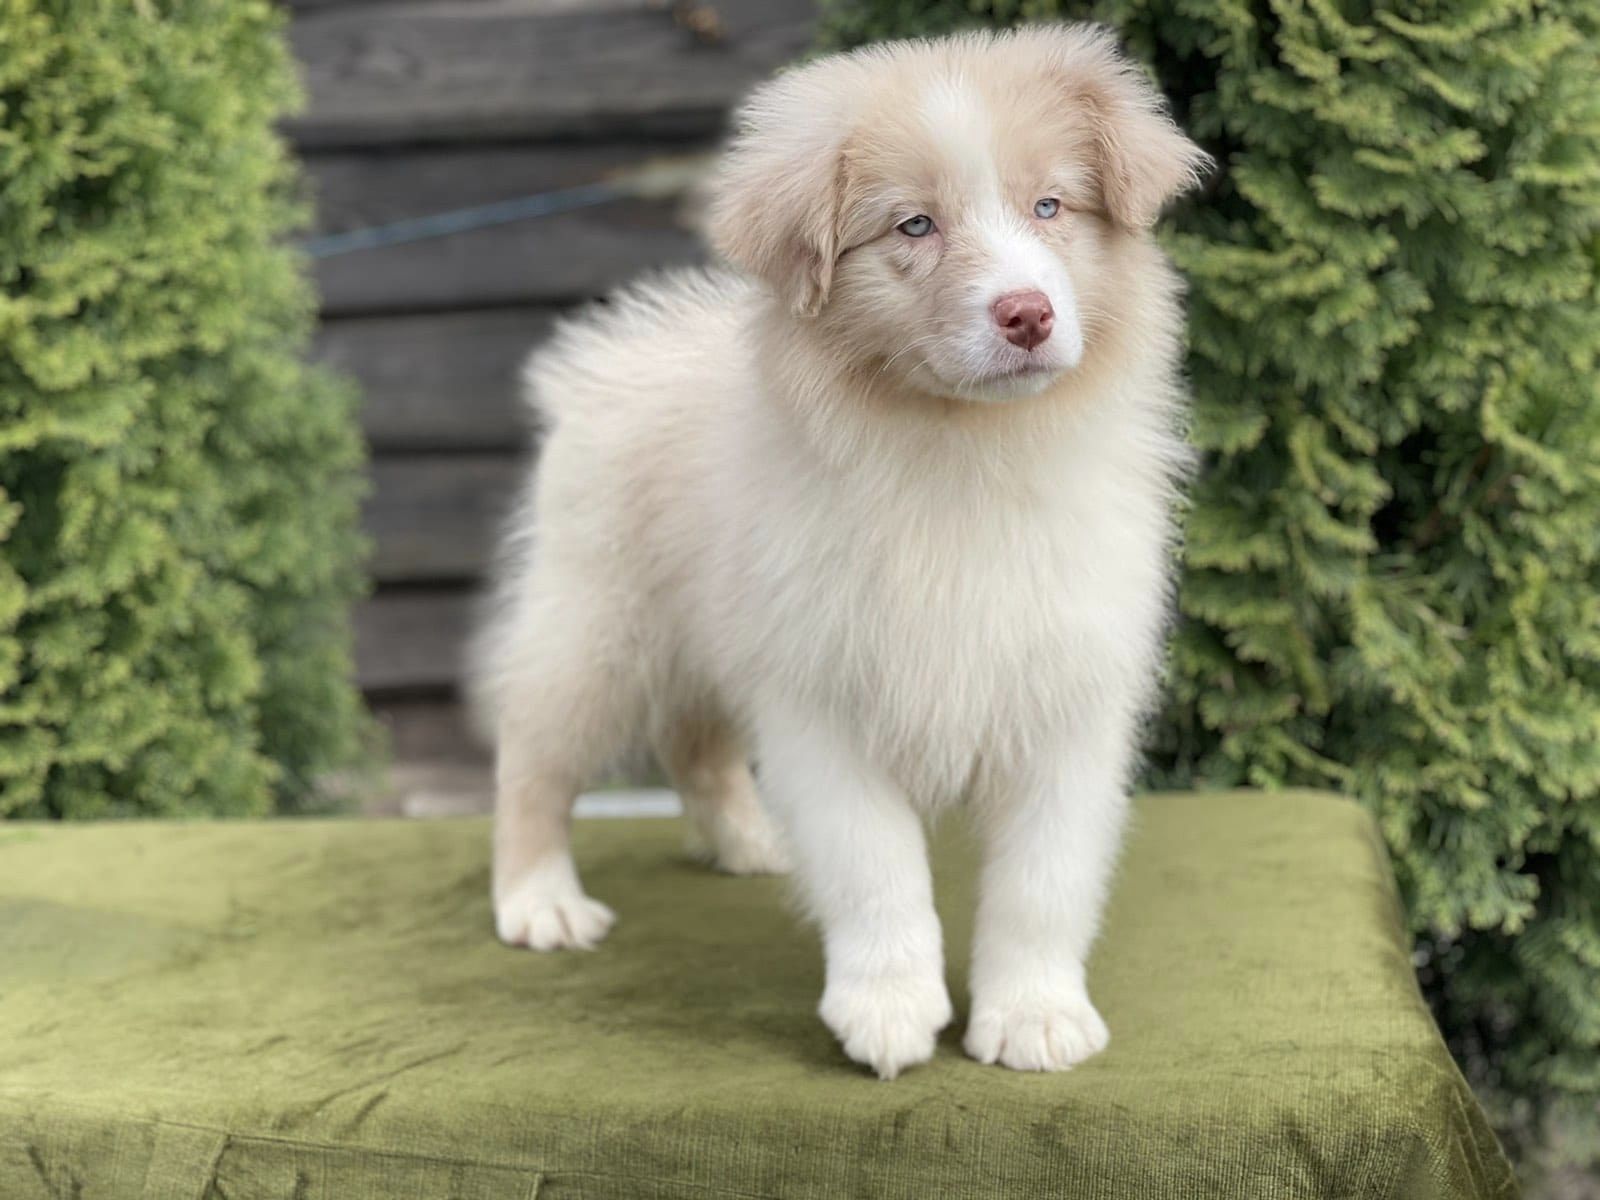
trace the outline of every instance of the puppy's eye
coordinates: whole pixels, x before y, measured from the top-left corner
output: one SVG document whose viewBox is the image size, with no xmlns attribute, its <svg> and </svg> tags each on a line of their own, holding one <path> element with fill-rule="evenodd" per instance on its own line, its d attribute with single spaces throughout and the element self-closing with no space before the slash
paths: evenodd
<svg viewBox="0 0 1600 1200">
<path fill-rule="evenodd" d="M 917 215 L 901 223 L 897 227 L 900 232 L 911 238 L 920 238 L 926 236 L 934 230 L 934 225 L 930 217 L 923 215 Z"/>
<path fill-rule="evenodd" d="M 1034 215 L 1040 218 L 1048 220 L 1056 216 L 1060 208 L 1060 200 L 1053 198 L 1044 198 L 1037 201 L 1034 207 Z"/>
</svg>

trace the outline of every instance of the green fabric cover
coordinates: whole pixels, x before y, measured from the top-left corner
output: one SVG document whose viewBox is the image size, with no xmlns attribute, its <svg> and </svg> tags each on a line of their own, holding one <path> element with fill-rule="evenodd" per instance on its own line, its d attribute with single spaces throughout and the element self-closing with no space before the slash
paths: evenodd
<svg viewBox="0 0 1600 1200">
<path fill-rule="evenodd" d="M 886 1085 L 847 1062 L 814 1014 L 822 979 L 816 940 L 790 914 L 781 880 L 720 878 L 684 861 L 677 821 L 581 822 L 576 844 L 589 889 L 619 910 L 620 924 L 598 952 L 541 956 L 495 943 L 487 903 L 488 828 L 483 821 L 134 824 L 0 827 L 0 1196 L 5 1200 L 441 1200 L 1006 1197 L 1098 1200 L 1242 1197 L 1501 1197 L 1515 1194 L 1506 1163 L 1418 997 L 1386 859 L 1365 813 L 1324 795 L 1226 794 L 1143 798 L 1105 933 L 1092 964 L 1092 988 L 1114 1036 L 1108 1052 L 1065 1075 L 1025 1075 L 972 1063 L 959 1053 L 960 1014 L 934 1061 Z M 970 849 L 955 822 L 941 832 L 938 879 L 958 1009 L 962 1008 L 973 874 Z"/>
</svg>

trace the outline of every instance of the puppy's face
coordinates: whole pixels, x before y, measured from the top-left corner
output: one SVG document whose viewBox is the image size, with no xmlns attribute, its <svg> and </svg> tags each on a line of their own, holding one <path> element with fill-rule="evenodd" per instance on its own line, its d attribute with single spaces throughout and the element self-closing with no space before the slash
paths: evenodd
<svg viewBox="0 0 1600 1200">
<path fill-rule="evenodd" d="M 1086 315 L 1097 304 L 1104 228 L 1091 149 L 1081 123 L 1037 91 L 1010 95 L 980 78 L 906 80 L 876 100 L 872 119 L 844 144 L 843 238 L 823 316 L 838 340 L 866 359 L 883 358 L 883 369 L 932 394 L 996 401 L 1041 390 L 1083 357 Z"/>
<path fill-rule="evenodd" d="M 1106 35 L 1083 27 L 1049 27 L 1016 33 L 897 44 L 812 64 L 780 78 L 753 98 L 719 181 L 712 218 L 712 237 L 728 258 L 764 279 L 789 301 L 799 319 L 817 321 L 839 354 L 860 369 L 934 395 L 973 401 L 1002 401 L 1040 392 L 1083 359 L 1087 341 L 1114 320 L 1116 279 L 1106 267 L 1110 241 L 1146 232 L 1164 202 L 1195 176 L 1205 157 L 1160 113 L 1159 98 L 1118 56 Z"/>
</svg>

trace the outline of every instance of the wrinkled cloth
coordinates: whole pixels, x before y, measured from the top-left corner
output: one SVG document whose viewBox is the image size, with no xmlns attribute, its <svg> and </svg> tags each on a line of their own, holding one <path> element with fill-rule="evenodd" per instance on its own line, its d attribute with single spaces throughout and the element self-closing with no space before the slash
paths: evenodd
<svg viewBox="0 0 1600 1200">
<path fill-rule="evenodd" d="M 1507 1163 L 1419 997 L 1388 863 L 1368 815 L 1349 802 L 1315 794 L 1221 793 L 1141 797 L 1104 932 L 1091 963 L 1091 990 L 1113 1033 L 1109 1051 L 1067 1073 L 1035 1076 L 972 1063 L 959 1051 L 974 875 L 974 848 L 954 819 L 940 829 L 935 867 L 957 1016 L 932 1062 L 884 1084 L 846 1060 L 814 1013 L 822 984 L 818 941 L 795 917 L 783 880 L 719 877 L 684 858 L 678 821 L 580 821 L 576 849 L 588 890 L 617 909 L 620 923 L 598 951 L 540 955 L 499 945 L 491 932 L 486 822 L 316 821 L 0 826 L 0 1196 L 7 1200 L 553 1200 L 1005 1197 L 1009 1200 L 1216 1200 L 1220 1197 L 1471 1198 L 1515 1195 Z"/>
</svg>

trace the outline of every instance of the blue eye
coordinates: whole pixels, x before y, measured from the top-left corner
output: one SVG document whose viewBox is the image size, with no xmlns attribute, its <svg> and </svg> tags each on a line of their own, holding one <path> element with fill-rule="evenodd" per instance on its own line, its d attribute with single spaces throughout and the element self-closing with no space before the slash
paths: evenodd
<svg viewBox="0 0 1600 1200">
<path fill-rule="evenodd" d="M 897 226 L 898 230 L 907 236 L 913 238 L 921 238 L 933 231 L 934 227 L 931 218 L 925 215 L 917 215 L 903 222 Z"/>
<path fill-rule="evenodd" d="M 1060 201 L 1054 198 L 1045 198 L 1038 200 L 1034 207 L 1034 215 L 1042 219 L 1051 219 L 1058 214 L 1060 207 Z"/>
</svg>

